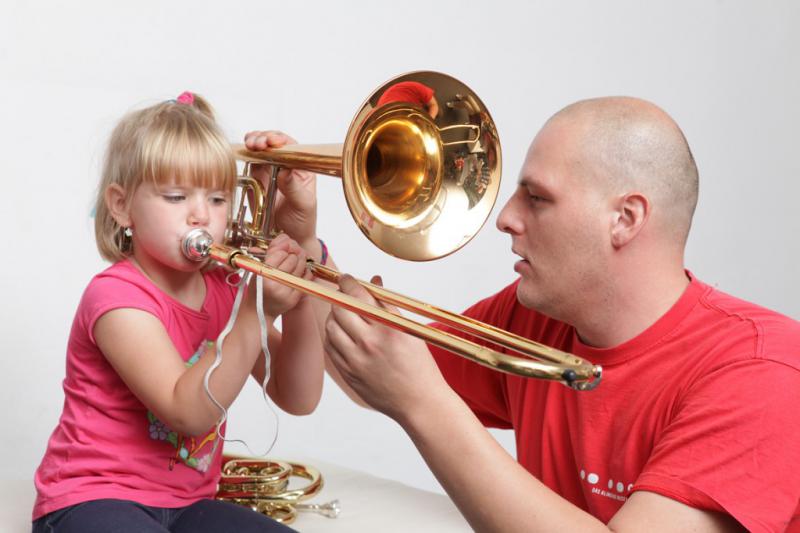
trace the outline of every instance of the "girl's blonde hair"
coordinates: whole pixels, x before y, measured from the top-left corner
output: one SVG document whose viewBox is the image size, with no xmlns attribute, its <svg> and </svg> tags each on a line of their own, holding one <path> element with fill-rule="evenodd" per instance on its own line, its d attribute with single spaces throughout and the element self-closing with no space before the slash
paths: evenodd
<svg viewBox="0 0 800 533">
<path fill-rule="evenodd" d="M 122 187 L 129 202 L 139 184 L 147 181 L 156 185 L 171 184 L 226 190 L 232 193 L 236 184 L 236 163 L 228 142 L 215 122 L 212 108 L 201 96 L 185 93 L 177 100 L 172 100 L 130 113 L 123 117 L 112 133 L 107 149 L 95 206 L 95 235 L 98 249 L 102 257 L 111 262 L 122 260 L 132 254 L 130 237 L 125 235 L 125 229 L 114 220 L 105 202 L 105 191 L 112 183 Z"/>
</svg>

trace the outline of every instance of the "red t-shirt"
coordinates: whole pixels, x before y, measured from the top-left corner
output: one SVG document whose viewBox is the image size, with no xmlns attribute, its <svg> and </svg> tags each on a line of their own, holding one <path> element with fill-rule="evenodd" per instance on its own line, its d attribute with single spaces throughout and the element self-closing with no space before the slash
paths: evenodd
<svg viewBox="0 0 800 533">
<path fill-rule="evenodd" d="M 430 101 L 434 94 L 434 90 L 426 85 L 417 82 L 409 81 L 405 81 L 393 85 L 384 92 L 379 99 L 377 106 L 393 102 L 405 102 L 416 103 L 424 106 Z"/>
<path fill-rule="evenodd" d="M 519 377 L 493 371 L 435 347 L 430 347 L 444 376 L 486 426 L 515 430 L 518 462 L 550 488 L 607 524 L 634 490 L 652 491 L 696 508 L 728 513 L 751 531 L 800 530 L 800 476 L 797 471 L 800 466 L 800 322 L 730 296 L 693 278 L 685 293 L 665 315 L 637 337 L 611 349 L 596 349 L 581 343 L 573 327 L 523 307 L 516 299 L 516 283 L 467 310 L 466 315 L 577 355 L 604 367 L 603 380 L 594 391 L 578 392 L 557 383 Z"/>
</svg>

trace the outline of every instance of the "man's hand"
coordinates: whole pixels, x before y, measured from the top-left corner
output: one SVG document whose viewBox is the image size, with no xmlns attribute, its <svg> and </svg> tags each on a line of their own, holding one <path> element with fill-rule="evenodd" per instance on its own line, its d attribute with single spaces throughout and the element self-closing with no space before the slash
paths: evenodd
<svg viewBox="0 0 800 533">
<path fill-rule="evenodd" d="M 415 412 L 423 412 L 425 403 L 433 400 L 437 391 L 447 386 L 424 341 L 357 315 L 333 304 L 326 326 L 325 349 L 330 359 L 346 382 L 366 403 L 401 423 L 401 419 Z M 352 276 L 344 276 L 340 282 L 341 291 L 373 305 L 378 305 L 396 313 L 396 309 L 377 302 Z M 379 277 L 373 277 L 372 283 L 380 284 Z"/>
</svg>

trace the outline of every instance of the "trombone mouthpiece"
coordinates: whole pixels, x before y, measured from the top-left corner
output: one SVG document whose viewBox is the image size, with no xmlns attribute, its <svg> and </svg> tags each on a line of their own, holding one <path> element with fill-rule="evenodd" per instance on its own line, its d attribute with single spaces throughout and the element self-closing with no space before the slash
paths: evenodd
<svg viewBox="0 0 800 533">
<path fill-rule="evenodd" d="M 197 228 L 187 232 L 182 241 L 181 246 L 182 253 L 187 259 L 198 262 L 202 261 L 208 256 L 210 248 L 213 243 L 212 235 L 204 229 Z"/>
</svg>

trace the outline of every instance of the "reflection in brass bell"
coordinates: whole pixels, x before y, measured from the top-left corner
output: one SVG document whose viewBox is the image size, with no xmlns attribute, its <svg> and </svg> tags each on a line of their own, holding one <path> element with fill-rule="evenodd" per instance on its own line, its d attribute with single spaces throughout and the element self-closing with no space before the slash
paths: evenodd
<svg viewBox="0 0 800 533">
<path fill-rule="evenodd" d="M 450 254 L 465 245 L 482 227 L 493 207 L 499 190 L 501 171 L 500 143 L 494 123 L 486 108 L 474 92 L 461 82 L 443 73 L 421 71 L 402 75 L 387 82 L 372 93 L 357 112 L 349 128 L 343 145 L 291 145 L 259 152 L 248 151 L 241 144 L 234 147 L 237 158 L 250 163 L 270 163 L 285 168 L 301 168 L 342 178 L 346 198 L 350 212 L 361 231 L 379 248 L 399 258 L 418 261 L 431 260 Z M 432 90 L 440 108 L 435 118 L 418 102 L 395 100 L 380 104 L 382 96 L 396 86 L 410 81 Z"/>
</svg>

